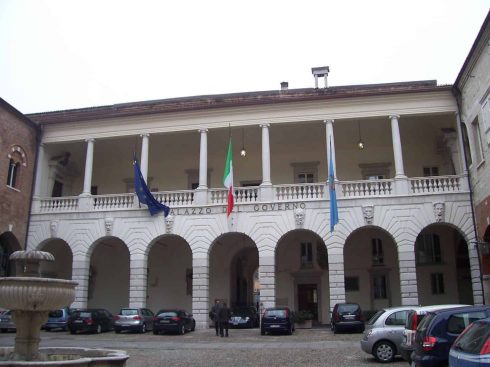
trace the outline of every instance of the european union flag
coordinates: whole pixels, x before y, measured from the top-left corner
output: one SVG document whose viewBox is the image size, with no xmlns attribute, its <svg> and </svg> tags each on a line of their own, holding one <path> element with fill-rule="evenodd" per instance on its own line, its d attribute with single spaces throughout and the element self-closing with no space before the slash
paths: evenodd
<svg viewBox="0 0 490 367">
<path fill-rule="evenodd" d="M 332 146 L 330 138 L 329 157 L 329 161 L 328 172 L 329 174 L 328 179 L 328 183 L 330 199 L 330 232 L 333 232 L 335 226 L 339 221 L 336 195 L 335 184 L 334 165 L 332 155 Z"/>
<path fill-rule="evenodd" d="M 164 216 L 167 217 L 170 212 L 170 208 L 156 200 L 149 190 L 143 177 L 138 163 L 135 157 L 133 162 L 134 168 L 134 184 L 135 192 L 139 200 L 140 204 L 146 204 L 152 216 L 162 211 L 164 212 Z"/>
</svg>

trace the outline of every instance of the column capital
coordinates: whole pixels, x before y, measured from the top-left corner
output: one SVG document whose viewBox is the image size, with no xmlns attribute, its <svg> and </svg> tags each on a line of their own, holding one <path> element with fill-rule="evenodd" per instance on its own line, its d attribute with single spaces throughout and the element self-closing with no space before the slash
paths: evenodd
<svg viewBox="0 0 490 367">
<path fill-rule="evenodd" d="M 394 119 L 398 119 L 396 120 L 400 119 L 400 115 L 394 114 L 390 115 L 389 116 L 390 120 Z"/>
<path fill-rule="evenodd" d="M 95 140 L 95 138 L 88 138 L 84 140 L 87 142 L 94 142 Z"/>
<path fill-rule="evenodd" d="M 266 122 L 265 123 L 261 123 L 259 126 L 262 128 L 268 127 L 266 128 L 270 127 L 270 123 Z"/>
<path fill-rule="evenodd" d="M 143 133 L 139 135 L 141 136 L 140 137 L 144 138 L 142 137 L 148 137 L 151 135 L 148 133 Z"/>
<path fill-rule="evenodd" d="M 322 121 L 326 124 L 333 124 L 335 120 L 333 119 L 325 119 Z"/>
<path fill-rule="evenodd" d="M 208 131 L 208 129 L 206 128 L 203 128 L 196 130 L 200 133 L 207 133 Z"/>
</svg>

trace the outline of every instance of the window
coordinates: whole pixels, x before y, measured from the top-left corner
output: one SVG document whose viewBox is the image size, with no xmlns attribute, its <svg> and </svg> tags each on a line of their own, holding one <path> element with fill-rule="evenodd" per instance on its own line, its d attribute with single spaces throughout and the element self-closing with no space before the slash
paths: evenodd
<svg viewBox="0 0 490 367">
<path fill-rule="evenodd" d="M 444 294 L 444 281 L 443 274 L 441 273 L 432 273 L 431 276 L 431 284 L 432 294 Z"/>
<path fill-rule="evenodd" d="M 7 182 L 7 186 L 14 188 L 16 187 L 17 179 L 19 173 L 20 163 L 16 162 L 12 159 L 10 159 L 9 164 Z"/>
<path fill-rule="evenodd" d="M 469 143 L 468 133 L 466 125 L 463 123 L 461 123 L 461 128 L 463 141 L 464 147 L 465 152 L 466 164 L 469 167 L 472 163 L 472 158 Z"/>
<path fill-rule="evenodd" d="M 473 121 L 471 125 L 472 131 L 473 137 L 472 135 L 472 140 L 474 144 L 474 148 L 475 158 L 477 164 L 481 162 L 483 159 L 482 145 L 482 141 L 480 127 L 478 119 L 478 117 L 476 117 Z"/>
<path fill-rule="evenodd" d="M 373 293 L 374 299 L 386 299 L 387 297 L 387 282 L 386 275 L 382 274 L 375 274 L 373 277 Z"/>
<path fill-rule="evenodd" d="M 415 248 L 416 248 L 416 260 L 417 264 L 438 264 L 442 263 L 442 259 L 440 243 L 440 237 L 436 234 L 422 234 L 417 237 Z"/>
<path fill-rule="evenodd" d="M 294 163 L 290 163 L 293 168 L 294 179 L 294 183 L 302 184 L 307 183 L 311 183 L 318 182 L 317 175 L 319 162 L 298 162 Z"/>
<path fill-rule="evenodd" d="M 295 182 L 298 183 L 313 183 L 314 181 L 314 174 L 312 173 L 306 173 L 302 172 L 297 174 Z"/>
<path fill-rule="evenodd" d="M 350 276 L 352 277 L 346 276 L 345 279 L 345 291 L 359 291 L 359 277 L 355 276 Z"/>
<path fill-rule="evenodd" d="M 423 167 L 423 173 L 424 177 L 437 176 L 439 176 L 439 171 L 438 167 Z"/>
<path fill-rule="evenodd" d="M 303 242 L 305 243 L 301 243 L 301 267 L 304 268 L 309 268 L 313 267 L 312 244 L 311 242 Z"/>
<path fill-rule="evenodd" d="M 63 183 L 55 179 L 52 191 L 52 197 L 61 197 L 63 192 Z"/>
<path fill-rule="evenodd" d="M 485 311 L 477 311 L 473 312 L 469 312 L 456 314 L 450 316 L 448 320 L 447 329 L 448 333 L 459 334 L 465 329 L 468 325 L 477 320 L 482 319 L 487 317 Z"/>
<path fill-rule="evenodd" d="M 186 294 L 188 295 L 192 295 L 193 281 L 193 269 L 186 269 Z"/>
<path fill-rule="evenodd" d="M 372 241 L 372 264 L 375 265 L 383 265 L 384 263 L 382 240 L 378 238 L 373 238 Z"/>
<path fill-rule="evenodd" d="M 383 179 L 386 177 L 383 175 L 369 175 L 365 177 L 365 179 L 370 180 L 376 180 Z"/>
<path fill-rule="evenodd" d="M 359 168 L 361 169 L 361 175 L 364 180 L 373 180 L 384 179 L 389 177 L 391 163 L 385 162 L 380 162 L 378 163 L 359 164 Z"/>
</svg>

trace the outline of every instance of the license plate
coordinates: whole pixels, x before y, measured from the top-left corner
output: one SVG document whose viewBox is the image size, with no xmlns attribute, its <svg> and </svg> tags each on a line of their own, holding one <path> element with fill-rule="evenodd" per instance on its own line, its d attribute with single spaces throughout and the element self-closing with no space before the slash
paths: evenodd
<svg viewBox="0 0 490 367">
<path fill-rule="evenodd" d="M 84 321 L 80 320 L 75 320 L 74 323 L 81 323 Z"/>
<path fill-rule="evenodd" d="M 270 325 L 271 328 L 278 328 L 281 326 L 279 325 Z"/>
<path fill-rule="evenodd" d="M 347 320 L 351 320 L 355 318 L 355 315 L 346 315 L 342 317 Z"/>
<path fill-rule="evenodd" d="M 160 323 L 169 323 L 169 320 L 160 320 Z"/>
<path fill-rule="evenodd" d="M 238 322 L 235 321 L 231 323 L 236 326 L 237 324 L 238 326 Z"/>
</svg>

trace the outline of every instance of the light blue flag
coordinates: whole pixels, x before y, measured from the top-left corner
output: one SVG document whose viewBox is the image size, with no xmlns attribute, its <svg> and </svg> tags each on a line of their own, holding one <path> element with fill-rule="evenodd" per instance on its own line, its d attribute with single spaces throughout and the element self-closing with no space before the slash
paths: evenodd
<svg viewBox="0 0 490 367">
<path fill-rule="evenodd" d="M 335 182 L 334 167 L 332 155 L 332 147 L 331 140 L 330 138 L 329 161 L 328 172 L 329 174 L 328 179 L 328 183 L 330 199 L 330 232 L 333 232 L 335 225 L 339 222 L 338 213 L 336 193 L 335 186 Z"/>
</svg>

